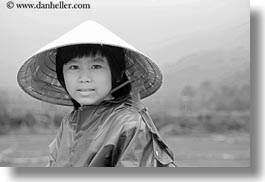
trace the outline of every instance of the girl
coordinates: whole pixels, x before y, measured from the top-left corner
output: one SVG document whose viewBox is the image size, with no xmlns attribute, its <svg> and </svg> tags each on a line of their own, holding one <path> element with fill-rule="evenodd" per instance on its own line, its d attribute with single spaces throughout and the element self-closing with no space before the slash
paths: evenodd
<svg viewBox="0 0 265 182">
<path fill-rule="evenodd" d="M 48 166 L 61 167 L 71 166 L 76 167 L 174 167 L 173 153 L 162 140 L 149 115 L 145 106 L 139 101 L 155 92 L 161 87 L 162 76 L 160 70 L 152 61 L 130 45 L 100 25 L 91 21 L 87 21 L 39 51 L 26 62 L 20 69 L 18 73 L 18 82 L 22 89 L 35 98 L 52 103 L 63 105 L 70 105 L 74 107 L 73 111 L 63 118 L 61 125 L 55 138 L 49 146 L 50 152 L 50 161 Z"/>
</svg>

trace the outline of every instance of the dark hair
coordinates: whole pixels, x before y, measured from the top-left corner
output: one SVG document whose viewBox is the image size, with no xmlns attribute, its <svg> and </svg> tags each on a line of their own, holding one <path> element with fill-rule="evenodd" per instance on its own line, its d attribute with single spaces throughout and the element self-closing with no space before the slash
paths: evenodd
<svg viewBox="0 0 265 182">
<path fill-rule="evenodd" d="M 63 73 L 63 66 L 73 58 L 80 58 L 86 56 L 95 56 L 98 52 L 101 56 L 106 57 L 111 71 L 112 83 L 112 89 L 113 89 L 124 82 L 126 82 L 128 79 L 125 73 L 125 56 L 124 49 L 122 48 L 112 46 L 96 44 L 80 44 L 78 45 L 74 45 L 62 47 L 57 49 L 56 60 L 56 69 L 57 77 L 60 83 L 65 89 L 67 91 L 64 80 Z M 111 94 L 115 99 L 128 96 L 131 90 L 131 84 L 127 84 Z M 80 106 L 73 98 L 72 101 L 76 109 Z"/>
</svg>

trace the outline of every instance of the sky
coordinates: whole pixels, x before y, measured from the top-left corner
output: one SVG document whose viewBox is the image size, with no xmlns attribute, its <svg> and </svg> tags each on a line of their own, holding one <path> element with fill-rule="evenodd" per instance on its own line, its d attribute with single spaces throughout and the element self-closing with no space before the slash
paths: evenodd
<svg viewBox="0 0 265 182">
<path fill-rule="evenodd" d="M 249 22 L 249 0 L 147 0 L 136 0 L 132 1 L 126 0 L 114 0 L 110 1 L 104 0 L 90 0 L 88 1 L 74 0 L 63 1 L 71 3 L 90 3 L 91 9 L 65 10 L 54 10 L 11 9 L 6 8 L 6 1 L 1 1 L 0 6 L 0 44 L 1 50 L 0 85 L 0 89 L 5 88 L 16 90 L 20 90 L 16 80 L 17 71 L 24 61 L 42 47 L 83 22 L 89 19 L 93 20 L 101 24 L 122 38 L 153 59 L 160 66 L 171 61 L 160 59 L 167 52 L 155 54 L 157 49 L 166 44 L 174 42 L 174 45 L 179 45 L 175 53 L 171 51 L 171 54 L 176 54 L 180 57 L 202 47 L 212 46 L 213 44 L 197 38 L 223 29 L 228 30 L 232 28 Z M 37 3 L 40 1 L 45 4 L 51 0 L 27 0 L 29 1 L 13 0 L 14 3 L 28 2 L 29 3 Z M 222 46 L 222 39 L 215 38 L 215 45 Z M 192 47 L 192 37 L 200 43 Z M 54 4 L 59 1 L 53 0 Z M 189 43 L 184 43 L 187 39 Z"/>
</svg>

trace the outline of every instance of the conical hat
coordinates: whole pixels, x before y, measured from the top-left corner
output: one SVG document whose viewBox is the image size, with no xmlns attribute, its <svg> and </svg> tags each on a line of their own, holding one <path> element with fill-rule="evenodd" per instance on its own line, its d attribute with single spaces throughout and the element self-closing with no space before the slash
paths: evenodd
<svg viewBox="0 0 265 182">
<path fill-rule="evenodd" d="M 57 48 L 71 45 L 82 44 L 101 44 L 119 47 L 123 48 L 125 50 L 126 74 L 129 80 L 133 82 L 140 79 L 143 84 L 139 91 L 140 97 L 142 99 L 149 96 L 155 92 L 160 88 L 162 81 L 162 75 L 156 64 L 150 59 L 132 46 L 110 31 L 99 24 L 89 20 L 83 23 L 59 38 L 40 49 L 23 64 L 18 72 L 17 79 L 20 86 L 26 93 L 40 100 L 55 104 L 72 106 L 73 104 L 68 94 L 58 81 L 56 73 L 56 54 Z"/>
</svg>

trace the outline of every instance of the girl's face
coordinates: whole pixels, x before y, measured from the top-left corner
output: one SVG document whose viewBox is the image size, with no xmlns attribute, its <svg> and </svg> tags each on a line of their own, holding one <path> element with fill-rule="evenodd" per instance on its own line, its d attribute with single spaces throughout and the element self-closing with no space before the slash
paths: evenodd
<svg viewBox="0 0 265 182">
<path fill-rule="evenodd" d="M 74 58 L 67 63 L 63 67 L 63 74 L 66 88 L 71 97 L 75 100 L 81 105 L 96 105 L 100 103 L 104 100 L 109 100 L 113 98 L 110 93 L 112 86 L 111 71 L 107 59 L 99 54 L 94 55 L 96 56 L 88 56 L 80 58 Z"/>
</svg>

